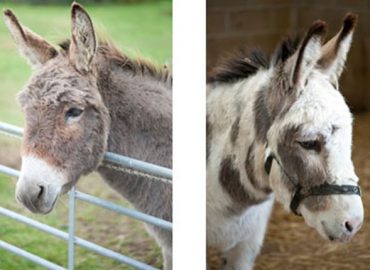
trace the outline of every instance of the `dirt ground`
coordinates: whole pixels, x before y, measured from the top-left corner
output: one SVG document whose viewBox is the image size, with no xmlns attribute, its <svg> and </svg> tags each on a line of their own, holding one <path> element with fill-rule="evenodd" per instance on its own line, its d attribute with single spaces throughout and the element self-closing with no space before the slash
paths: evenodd
<svg viewBox="0 0 370 270">
<path fill-rule="evenodd" d="M 315 230 L 309 227 L 304 223 L 303 219 L 287 212 L 276 202 L 273 213 L 270 219 L 268 230 L 261 253 L 258 257 L 255 265 L 254 270 L 259 270 L 272 269 L 277 270 L 282 269 L 287 270 L 291 269 L 298 270 L 308 269 L 323 270 L 329 270 L 370 269 L 370 220 L 369 216 L 370 212 L 370 113 L 361 114 L 355 115 L 354 135 L 353 156 L 356 172 L 360 179 L 360 183 L 362 190 L 365 213 L 365 218 L 364 223 L 360 231 L 349 244 L 337 244 L 331 243 L 322 239 Z M 218 269 L 220 261 L 216 251 L 210 251 L 210 258 L 212 266 L 211 269 Z"/>
</svg>

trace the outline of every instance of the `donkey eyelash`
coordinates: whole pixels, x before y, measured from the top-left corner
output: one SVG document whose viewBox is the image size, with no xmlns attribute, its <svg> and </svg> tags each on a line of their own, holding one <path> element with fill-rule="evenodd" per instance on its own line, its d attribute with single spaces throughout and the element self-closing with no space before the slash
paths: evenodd
<svg viewBox="0 0 370 270">
<path fill-rule="evenodd" d="M 313 140 L 297 141 L 297 142 L 300 146 L 306 150 L 313 150 L 319 152 L 321 149 L 321 145 L 320 141 L 316 139 L 317 140 Z"/>
<path fill-rule="evenodd" d="M 67 123 L 70 123 L 78 120 L 83 113 L 84 111 L 84 109 L 75 107 L 73 107 L 69 109 L 65 112 L 65 119 Z"/>
</svg>

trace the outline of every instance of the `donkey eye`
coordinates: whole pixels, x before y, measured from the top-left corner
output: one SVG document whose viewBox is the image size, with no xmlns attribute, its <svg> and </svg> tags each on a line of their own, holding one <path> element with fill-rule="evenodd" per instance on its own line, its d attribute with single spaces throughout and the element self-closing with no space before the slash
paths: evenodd
<svg viewBox="0 0 370 270">
<path fill-rule="evenodd" d="M 307 150 L 314 150 L 319 151 L 320 149 L 320 142 L 317 140 L 311 140 L 309 141 L 305 141 L 297 142 L 301 145 L 300 146 Z"/>
<path fill-rule="evenodd" d="M 76 108 L 70 108 L 66 113 L 65 115 L 66 119 L 71 118 L 75 118 L 81 115 L 83 111 L 82 109 Z"/>
</svg>

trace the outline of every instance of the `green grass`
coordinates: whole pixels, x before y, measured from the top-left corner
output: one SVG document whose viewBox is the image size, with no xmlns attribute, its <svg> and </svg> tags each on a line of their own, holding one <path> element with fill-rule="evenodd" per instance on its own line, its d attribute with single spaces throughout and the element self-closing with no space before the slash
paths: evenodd
<svg viewBox="0 0 370 270">
<path fill-rule="evenodd" d="M 85 6 L 92 18 L 98 36 L 111 39 L 122 50 L 132 56 L 139 55 L 151 59 L 156 63 L 169 63 L 171 59 L 172 48 L 171 9 L 171 1 L 121 6 L 109 5 L 89 5 Z M 142 223 L 78 201 L 77 205 L 76 228 L 76 235 L 124 254 L 128 255 L 157 267 L 162 266 L 160 250 L 146 232 Z M 22 126 L 24 122 L 20 109 L 15 100 L 16 95 L 26 83 L 31 74 L 31 69 L 25 60 L 19 56 L 14 43 L 3 23 L 0 24 L 0 121 Z M 56 238 L 2 216 L 0 216 L 0 239 L 66 267 L 67 257 L 67 243 Z M 70 36 L 69 6 L 34 6 L 7 4 L 0 4 L 1 8 L 12 8 L 22 23 L 54 44 Z M 16 203 L 14 198 L 15 180 L 0 174 L 0 206 L 10 209 L 65 231 L 68 229 L 68 218 L 67 196 L 62 197 L 53 212 L 47 216 L 33 215 Z M 131 268 L 76 247 L 76 269 L 110 269 L 114 270 Z M 78 189 L 91 194 L 129 206 L 94 174 L 79 180 Z M 6 164 L 19 169 L 19 141 L 5 137 L 0 134 L 0 164 Z M 30 262 L 8 252 L 0 249 L 0 270 L 41 269 Z"/>
</svg>

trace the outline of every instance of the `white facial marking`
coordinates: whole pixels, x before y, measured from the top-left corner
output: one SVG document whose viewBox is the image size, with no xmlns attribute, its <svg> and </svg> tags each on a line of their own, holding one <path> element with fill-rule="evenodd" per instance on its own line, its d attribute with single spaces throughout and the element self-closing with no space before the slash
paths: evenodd
<svg viewBox="0 0 370 270">
<path fill-rule="evenodd" d="M 50 184 L 63 185 L 65 177 L 63 173 L 59 170 L 53 167 L 43 160 L 34 156 L 26 156 L 22 158 L 21 176 L 19 177 L 25 176 L 31 179 L 38 179 L 39 184 Z"/>
</svg>

